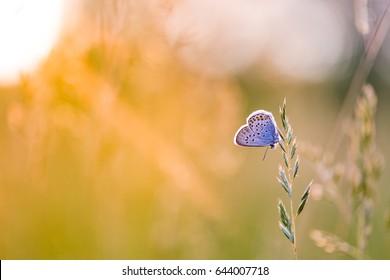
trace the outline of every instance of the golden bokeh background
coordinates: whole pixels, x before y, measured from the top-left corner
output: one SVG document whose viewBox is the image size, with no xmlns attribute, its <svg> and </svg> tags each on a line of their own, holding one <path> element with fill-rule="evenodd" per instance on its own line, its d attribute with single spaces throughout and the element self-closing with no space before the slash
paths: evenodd
<svg viewBox="0 0 390 280">
<path fill-rule="evenodd" d="M 185 0 L 115 1 L 64 1 L 61 34 L 34 70 L 19 70 L 13 80 L 0 79 L 0 184 L 0 259 L 293 259 L 290 245 L 278 228 L 277 201 L 286 196 L 276 179 L 278 166 L 282 161 L 280 150 L 269 151 L 266 161 L 262 161 L 264 148 L 244 148 L 233 145 L 233 135 L 253 110 L 264 109 L 273 112 L 279 126 L 278 108 L 286 97 L 288 115 L 299 143 L 301 167 L 296 186 L 298 199 L 311 178 L 318 181 L 309 158 L 304 156 L 305 147 L 323 147 L 340 159 L 345 155 L 344 126 L 337 122 L 342 107 L 353 108 L 355 99 L 349 105 L 344 103 L 351 81 L 363 52 L 363 37 L 357 30 L 356 1 L 247 1 L 230 0 L 226 2 Z M 356 238 L 352 228 L 346 228 L 333 203 L 310 200 L 298 220 L 298 254 L 301 259 L 348 259 L 342 254 L 329 254 L 317 247 L 309 235 L 311 230 L 318 229 L 336 233 L 353 244 Z M 390 155 L 388 122 L 390 118 L 389 101 L 390 40 L 386 37 L 368 79 L 378 95 L 376 143 L 386 162 Z M 366 255 L 373 259 L 390 259 L 390 232 L 386 225 L 390 196 L 388 185 L 390 178 L 385 166 L 374 196 L 373 228 Z M 370 19 L 384 12 L 384 1 L 370 5 Z M 339 136 L 344 144 L 338 148 L 330 145 Z M 8 49 L 6 57 L 18 56 Z"/>
</svg>

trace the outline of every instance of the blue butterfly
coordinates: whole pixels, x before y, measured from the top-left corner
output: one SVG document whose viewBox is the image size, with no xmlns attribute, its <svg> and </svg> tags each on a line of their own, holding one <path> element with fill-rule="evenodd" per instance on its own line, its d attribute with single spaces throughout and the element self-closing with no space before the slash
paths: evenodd
<svg viewBox="0 0 390 280">
<path fill-rule="evenodd" d="M 263 147 L 267 146 L 273 149 L 280 141 L 278 129 L 275 120 L 273 116 L 270 112 L 263 110 L 258 110 L 249 115 L 247 119 L 247 124 L 240 127 L 236 134 L 234 138 L 234 143 L 237 145 L 249 147 Z"/>
</svg>

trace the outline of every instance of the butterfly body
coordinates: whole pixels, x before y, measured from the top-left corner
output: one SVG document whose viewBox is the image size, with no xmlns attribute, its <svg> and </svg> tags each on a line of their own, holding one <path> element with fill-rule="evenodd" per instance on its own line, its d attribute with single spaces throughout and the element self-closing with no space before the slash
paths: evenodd
<svg viewBox="0 0 390 280">
<path fill-rule="evenodd" d="M 237 145 L 249 147 L 264 147 L 268 146 L 274 148 L 276 144 L 278 144 L 280 140 L 278 131 L 276 123 L 273 116 L 270 112 L 263 110 L 257 110 L 248 116 L 247 120 L 247 124 L 240 127 L 236 134 L 234 138 L 234 143 Z"/>
</svg>

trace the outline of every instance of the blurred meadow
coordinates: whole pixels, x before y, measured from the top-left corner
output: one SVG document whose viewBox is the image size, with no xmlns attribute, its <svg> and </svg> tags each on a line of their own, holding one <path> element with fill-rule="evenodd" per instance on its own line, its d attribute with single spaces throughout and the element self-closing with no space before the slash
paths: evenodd
<svg viewBox="0 0 390 280">
<path fill-rule="evenodd" d="M 195 0 L 109 0 L 37 1 L 0 1 L 0 259 L 293 259 L 291 246 L 278 227 L 278 199 L 286 196 L 276 178 L 279 164 L 283 164 L 280 147 L 269 151 L 266 160 L 262 160 L 266 148 L 249 148 L 234 146 L 233 137 L 250 113 L 258 109 L 271 110 L 280 128 L 279 108 L 286 97 L 288 116 L 297 137 L 301 168 L 293 189 L 297 200 L 313 177 L 312 195 L 297 222 L 298 259 L 349 259 L 354 257 L 341 252 L 345 242 L 354 245 L 360 243 L 358 210 L 361 205 L 369 205 L 369 216 L 363 229 L 366 242 L 363 259 L 390 259 L 390 176 L 388 160 L 390 156 L 390 37 L 387 33 L 390 25 L 389 1 L 385 0 L 272 0 L 239 0 L 217 1 Z M 370 143 L 367 154 L 355 147 L 360 127 L 368 127 Z M 322 236 L 318 230 L 334 234 L 344 241 L 332 241 Z M 360 109 L 353 109 L 364 91 L 369 92 L 367 102 L 360 100 Z M 372 109 L 369 119 L 358 113 L 368 107 Z M 362 182 L 368 182 L 369 191 L 359 191 Z M 358 171 L 347 172 L 355 161 Z M 324 197 L 328 190 L 332 199 Z"/>
</svg>

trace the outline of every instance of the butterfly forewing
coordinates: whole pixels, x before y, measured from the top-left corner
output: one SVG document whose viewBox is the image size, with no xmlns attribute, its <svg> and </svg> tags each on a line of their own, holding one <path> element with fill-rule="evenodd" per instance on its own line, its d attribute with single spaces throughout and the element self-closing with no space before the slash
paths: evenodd
<svg viewBox="0 0 390 280">
<path fill-rule="evenodd" d="M 273 117 L 272 113 L 263 110 L 259 110 L 254 112 L 248 117 L 247 121 L 248 125 L 252 131 L 256 133 L 256 135 L 262 139 L 270 145 L 272 145 L 279 142 L 279 137 L 275 121 Z"/>
</svg>

